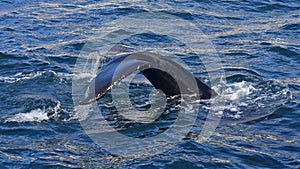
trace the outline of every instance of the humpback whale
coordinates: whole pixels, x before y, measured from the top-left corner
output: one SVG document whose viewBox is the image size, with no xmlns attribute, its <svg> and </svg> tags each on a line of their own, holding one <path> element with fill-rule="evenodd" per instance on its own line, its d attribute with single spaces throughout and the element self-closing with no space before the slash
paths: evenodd
<svg viewBox="0 0 300 169">
<path fill-rule="evenodd" d="M 83 100 L 78 103 L 81 105 L 89 104 L 103 97 L 115 84 L 136 71 L 140 71 L 151 83 L 155 88 L 161 90 L 167 97 L 181 95 L 181 94 L 194 95 L 196 94 L 199 99 L 209 99 L 217 95 L 215 91 L 202 82 L 179 64 L 178 63 L 160 55 L 152 53 L 146 52 L 135 52 L 130 48 L 120 48 L 125 52 L 121 55 L 115 56 L 104 66 L 102 68 L 98 75 L 92 80 L 89 86 L 88 93 L 87 97 Z"/>
</svg>

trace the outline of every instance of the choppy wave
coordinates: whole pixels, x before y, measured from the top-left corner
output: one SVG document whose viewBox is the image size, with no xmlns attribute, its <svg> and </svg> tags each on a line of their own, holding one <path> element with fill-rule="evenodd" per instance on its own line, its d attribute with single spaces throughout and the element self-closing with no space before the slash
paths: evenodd
<svg viewBox="0 0 300 169">
<path fill-rule="evenodd" d="M 225 99 L 224 104 L 220 107 L 216 107 L 213 105 L 209 105 L 212 100 L 203 100 L 195 101 L 196 104 L 200 104 L 200 109 L 199 113 L 202 114 L 207 111 L 212 110 L 217 113 L 213 116 L 221 116 L 221 124 L 231 124 L 248 122 L 266 117 L 273 114 L 281 107 L 292 99 L 290 88 L 277 80 L 267 80 L 260 77 L 238 74 L 227 77 L 228 81 L 225 85 L 213 86 L 213 89 L 217 91 Z M 152 90 L 151 85 L 140 80 L 134 87 L 129 90 L 129 96 L 131 91 L 136 95 L 131 98 L 132 99 L 130 104 L 133 104 L 136 110 L 148 111 L 152 104 L 161 103 L 162 101 L 160 97 L 148 98 Z M 100 106 L 112 111 L 113 112 L 118 111 L 131 112 L 131 116 L 137 118 L 141 115 L 133 113 L 139 113 L 139 111 L 135 112 L 131 110 L 132 106 L 122 107 L 122 110 L 115 110 L 115 104 L 128 104 L 127 102 L 122 103 L 123 96 L 128 94 L 122 87 L 122 82 L 120 82 L 120 86 L 116 87 L 121 89 L 114 98 L 119 101 L 111 100 L 107 98 L 100 102 Z M 179 107 L 170 109 L 164 110 L 170 113 Z M 192 111 L 187 107 L 180 107 L 185 111 Z M 82 120 L 89 117 L 87 114 L 85 116 L 81 115 Z M 117 119 L 117 114 L 113 113 Z"/>
<path fill-rule="evenodd" d="M 38 107 L 42 107 L 43 108 L 39 108 L 33 109 L 28 112 L 23 113 L 19 113 L 12 115 L 4 120 L 4 122 L 20 122 L 18 123 L 27 122 L 39 122 L 46 121 L 52 118 L 52 119 L 58 117 L 60 112 L 63 111 L 64 111 L 61 107 L 61 103 L 58 101 L 52 99 L 54 98 L 50 98 L 41 96 L 25 96 L 25 99 L 29 101 L 31 98 L 35 104 L 34 106 Z M 56 104 L 56 105 L 54 104 L 55 102 Z"/>
<path fill-rule="evenodd" d="M 6 83 L 16 83 L 16 82 L 28 80 L 36 78 L 36 77 L 45 76 L 49 73 L 52 74 L 57 77 L 62 81 L 66 80 L 70 80 L 72 76 L 71 74 L 57 72 L 49 70 L 50 71 L 40 71 L 29 73 L 25 73 L 21 72 L 14 74 L 16 75 L 8 76 L 0 76 L 0 81 L 2 81 Z"/>
<path fill-rule="evenodd" d="M 31 2 L 27 0 L 19 0 L 11 1 L 5 0 L 1 0 L 0 3 L 0 15 L 6 14 L 12 12 L 17 11 L 21 8 L 25 7 L 26 6 Z"/>
<path fill-rule="evenodd" d="M 285 103 L 286 103 L 291 99 L 291 95 L 288 87 L 279 82 L 272 80 L 267 80 L 259 79 L 262 81 L 255 83 L 243 80 L 244 81 L 228 84 L 223 94 L 226 100 L 223 116 L 224 120 L 227 121 L 237 122 L 237 123 L 250 121 L 262 118 L 267 116 L 273 113 Z"/>
<path fill-rule="evenodd" d="M 38 1 L 18 0 L 14 1 L 2 0 L 0 4 L 0 91 L 0 168 L 126 168 L 130 167 L 135 168 L 217 168 L 299 168 L 299 108 L 300 100 L 299 71 L 300 55 L 299 36 L 299 0 L 281 1 L 260 1 L 256 0 L 246 1 L 146 1 L 139 0 L 111 1 Z M 213 87 L 225 97 L 225 106 L 215 108 L 221 110 L 221 123 L 209 142 L 203 143 L 200 139 L 197 131 L 201 131 L 204 118 L 200 117 L 193 130 L 191 136 L 173 149 L 152 157 L 136 157 L 129 158 L 112 155 L 89 139 L 78 122 L 90 117 L 88 113 L 74 114 L 71 88 L 72 78 L 88 79 L 92 77 L 88 72 L 80 77 L 72 74 L 74 65 L 82 47 L 87 43 L 96 39 L 94 33 L 100 30 L 102 25 L 124 16 L 149 11 L 158 11 L 174 15 L 197 25 L 212 42 L 223 61 L 227 84 Z M 133 103 L 137 109 L 147 110 L 155 100 L 149 100 L 147 93 L 150 84 L 143 81 L 144 85 L 132 87 Z M 160 133 L 170 125 L 166 122 L 176 119 L 176 113 L 162 120 L 162 125 L 157 128 L 145 129 L 138 133 L 140 136 L 155 132 Z M 148 41 L 155 45 L 150 32 L 144 32 L 149 35 L 136 40 L 132 43 L 137 46 Z M 110 109 L 115 105 L 106 97 L 99 101 L 100 108 Z M 199 113 L 205 113 L 214 108 L 204 101 L 194 101 L 202 104 Z M 200 65 L 187 56 L 189 66 L 198 70 Z M 203 72 L 194 71 L 198 77 L 208 81 Z M 189 112 L 189 107 L 175 107 L 166 112 L 169 113 L 179 108 Z M 108 116 L 116 112 L 107 111 Z"/>
<path fill-rule="evenodd" d="M 6 119 L 5 122 L 40 122 L 45 120 L 49 120 L 48 114 L 44 108 L 44 110 L 38 109 L 34 110 L 33 110 L 27 113 L 20 113 Z"/>
</svg>

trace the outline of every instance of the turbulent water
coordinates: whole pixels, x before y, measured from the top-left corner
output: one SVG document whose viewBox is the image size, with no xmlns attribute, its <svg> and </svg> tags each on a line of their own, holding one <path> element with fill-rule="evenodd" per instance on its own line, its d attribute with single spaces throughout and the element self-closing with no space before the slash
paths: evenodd
<svg viewBox="0 0 300 169">
<path fill-rule="evenodd" d="M 300 168 L 300 119 L 299 115 L 300 111 L 300 2 L 295 0 L 283 1 L 278 0 L 262 1 L 253 0 L 241 1 L 150 1 L 68 1 L 30 1 L 24 0 L 12 1 L 0 0 L 0 112 L 0 168 Z M 103 30 L 110 31 L 107 25 L 131 15 L 150 12 L 158 12 L 178 18 L 197 27 L 210 42 L 222 63 L 222 67 L 212 70 L 208 69 L 190 52 L 167 50 L 173 47 L 181 48 L 184 44 L 168 35 L 151 32 L 140 32 L 119 42 L 136 48 L 140 51 L 148 51 L 165 53 L 173 59 L 180 59 L 195 76 L 209 84 L 216 78 L 224 75 L 222 84 L 210 84 L 224 98 L 224 105 L 216 108 L 208 101 L 195 101 L 196 105 L 200 103 L 199 114 L 190 132 L 182 142 L 167 150 L 151 156 L 117 156 L 95 142 L 86 132 L 80 122 L 87 118 L 88 114 L 77 112 L 73 101 L 72 84 L 75 78 L 89 79 L 91 75 L 78 74 L 75 61 L 82 56 L 82 50 L 97 39 Z M 113 100 L 109 93 L 98 102 L 99 109 L 115 129 L 130 128 L 130 131 L 121 131 L 131 137 L 151 137 L 165 132 L 175 121 L 178 114 L 177 106 L 167 105 L 166 111 L 158 121 L 163 121 L 153 126 L 128 124 L 124 119 L 118 117 Z M 138 73 L 133 79 L 129 88 L 131 101 L 135 108 L 141 110 L 150 109 L 154 87 Z M 202 142 L 200 135 L 208 111 L 215 109 L 222 110 L 213 115 L 220 118 L 220 123 L 208 142 Z M 193 31 L 193 27 L 186 27 L 179 24 L 176 30 Z M 125 31 L 116 31 L 112 37 L 122 36 Z M 179 107 L 179 111 L 189 111 L 188 107 Z M 214 72 L 215 77 L 208 77 L 207 72 Z M 117 89 L 122 99 L 122 85 Z M 89 46 L 95 51 L 103 50 Z M 98 63 L 106 64 L 108 59 Z"/>
</svg>

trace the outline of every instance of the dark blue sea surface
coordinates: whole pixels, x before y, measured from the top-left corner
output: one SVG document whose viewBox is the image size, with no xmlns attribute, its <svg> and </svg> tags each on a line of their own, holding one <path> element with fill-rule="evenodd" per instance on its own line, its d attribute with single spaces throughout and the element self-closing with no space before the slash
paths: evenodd
<svg viewBox="0 0 300 169">
<path fill-rule="evenodd" d="M 300 168 L 300 6 L 300 0 L 270 0 L 266 1 L 250 0 L 215 1 L 205 0 L 183 1 L 152 0 L 144 1 L 89 1 L 76 0 L 72 1 L 44 0 L 37 1 L 17 0 L 12 1 L 0 0 L 0 162 L 0 168 Z M 103 30 L 110 31 L 108 27 L 113 21 L 137 14 L 158 12 L 179 18 L 196 26 L 211 43 L 223 65 L 217 69 L 224 71 L 226 83 L 221 88 L 225 101 L 219 125 L 208 141 L 204 142 L 199 138 L 205 118 L 205 110 L 210 110 L 209 103 L 200 101 L 200 109 L 197 121 L 191 131 L 181 143 L 167 150 L 152 156 L 117 156 L 93 141 L 86 132 L 80 122 L 84 120 L 86 115 L 75 110 L 72 89 L 72 79 L 76 78 L 76 64 L 86 46 L 100 37 Z M 142 51 L 148 48 L 156 49 L 158 53 L 171 44 L 185 46 L 168 35 L 151 32 L 142 32 L 121 41 L 122 44 L 137 48 Z M 143 81 L 141 75 L 137 75 L 130 87 L 130 96 L 137 109 L 149 109 L 149 96 L 153 88 L 149 83 Z M 211 79 L 205 73 L 218 71 L 206 69 L 195 57 L 194 53 L 170 50 L 173 59 L 181 58 L 195 76 L 209 84 Z M 149 126 L 135 129 L 132 124 L 129 136 L 146 137 L 162 133 L 176 120 L 177 115 L 175 110 L 170 108 L 162 119 L 162 123 L 153 127 Z M 108 93 L 98 104 L 103 113 L 114 120 L 113 102 Z M 192 28 L 178 24 L 176 29 L 191 31 Z M 113 121 L 111 125 L 122 128 L 123 123 Z M 113 36 L 120 36 L 125 33 L 119 30 Z M 218 92 L 221 87 L 215 84 L 214 89 Z M 94 51 L 101 50 L 95 46 Z M 108 63 L 104 59 L 103 64 Z"/>
</svg>

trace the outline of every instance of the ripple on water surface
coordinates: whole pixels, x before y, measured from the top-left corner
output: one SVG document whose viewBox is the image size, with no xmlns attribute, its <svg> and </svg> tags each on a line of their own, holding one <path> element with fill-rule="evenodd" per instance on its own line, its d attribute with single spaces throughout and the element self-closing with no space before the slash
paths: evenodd
<svg viewBox="0 0 300 169">
<path fill-rule="evenodd" d="M 208 1 L 175 2 L 171 1 L 124 1 L 120 2 L 98 1 L 32 1 L 22 0 L 12 1 L 0 0 L 0 104 L 0 168 L 129 168 L 198 168 L 299 168 L 299 115 L 300 74 L 299 17 L 299 1 L 222 1 L 218 2 Z M 119 157 L 111 154 L 92 141 L 85 133 L 79 122 L 90 116 L 83 114 L 76 114 L 73 107 L 71 91 L 74 64 L 83 46 L 88 42 L 94 40 L 94 34 L 104 24 L 128 15 L 153 10 L 175 15 L 197 25 L 213 43 L 223 62 L 226 83 L 212 87 L 224 95 L 225 106 L 215 108 L 223 111 L 215 116 L 222 116 L 220 124 L 209 142 L 203 143 L 199 137 L 207 112 L 214 108 L 209 101 L 194 101 L 201 104 L 199 116 L 190 134 L 182 143 L 167 151 L 152 157 Z M 171 113 L 164 116 L 157 126 L 140 126 L 138 133 L 133 129 L 126 131 L 136 137 L 148 136 L 162 132 L 175 122 L 177 114 L 171 112 L 182 107 L 174 107 L 166 111 Z M 148 96 L 154 89 L 150 84 L 140 80 L 140 85 L 132 84 L 131 89 L 132 104 L 139 110 L 148 110 L 151 102 Z M 163 46 L 176 40 L 164 35 L 156 35 L 152 32 L 147 32 L 135 36 L 124 42 L 133 45 L 155 46 L 156 42 Z M 191 67 L 191 71 L 199 78 L 209 83 L 204 72 L 195 70 L 204 67 L 189 53 L 175 53 L 174 58 L 178 57 Z M 117 113 L 110 111 L 113 106 L 107 94 L 98 104 L 113 121 Z M 112 124 L 119 128 L 131 126 L 127 120 Z M 188 111 L 189 106 L 182 109 Z"/>
</svg>

